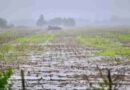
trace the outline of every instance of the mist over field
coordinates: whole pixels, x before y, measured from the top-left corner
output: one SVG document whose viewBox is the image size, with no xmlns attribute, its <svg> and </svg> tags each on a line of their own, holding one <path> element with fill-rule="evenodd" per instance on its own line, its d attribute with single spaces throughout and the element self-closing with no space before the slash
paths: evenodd
<svg viewBox="0 0 130 90">
<path fill-rule="evenodd" d="M 130 0 L 0 0 L 0 90 L 130 90 Z"/>
<path fill-rule="evenodd" d="M 128 0 L 81 0 L 83 1 L 79 0 L 1 0 L 0 3 L 0 18 L 4 18 L 5 19 L 10 23 L 17 25 L 34 26 L 36 25 L 36 22 L 40 15 L 43 14 L 45 19 L 47 21 L 56 17 L 67 18 L 74 18 L 77 24 L 77 26 L 94 25 L 130 25 L 130 1 Z"/>
</svg>

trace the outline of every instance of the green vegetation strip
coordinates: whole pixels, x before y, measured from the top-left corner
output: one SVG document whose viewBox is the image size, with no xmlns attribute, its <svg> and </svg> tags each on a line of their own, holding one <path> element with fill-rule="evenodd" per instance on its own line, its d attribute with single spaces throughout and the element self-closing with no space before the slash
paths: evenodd
<svg viewBox="0 0 130 90">
<path fill-rule="evenodd" d="M 22 43 L 42 43 L 48 41 L 50 41 L 54 39 L 54 36 L 52 35 L 32 35 L 34 36 L 24 37 L 16 39 L 17 42 Z"/>
<path fill-rule="evenodd" d="M 42 35 L 41 34 L 39 35 L 33 35 L 24 37 L 20 37 L 16 39 L 15 39 L 13 43 L 17 44 L 15 45 L 14 45 L 10 43 L 1 45 L 0 50 L 0 61 L 4 60 L 5 61 L 9 61 L 13 60 L 13 61 L 17 60 L 18 55 L 19 56 L 23 56 L 27 55 L 27 52 L 25 51 L 31 51 L 42 50 L 45 48 L 37 44 L 39 43 L 43 43 L 53 40 L 55 37 L 52 35 L 46 35 L 48 34 L 44 35 L 46 34 Z M 31 43 L 32 45 L 29 44 Z"/>
<path fill-rule="evenodd" d="M 81 44 L 81 45 L 86 46 L 88 46 L 100 49 L 102 50 L 101 52 L 97 53 L 97 55 L 106 56 L 114 57 L 118 55 L 126 56 L 130 56 L 130 49 L 129 47 L 125 47 L 124 44 L 126 41 L 127 43 L 130 42 L 130 34 L 120 33 L 101 33 L 99 34 L 87 34 L 81 35 L 77 37 L 78 42 L 82 43 Z"/>
<path fill-rule="evenodd" d="M 19 38 L 19 36 L 15 34 L 10 32 L 5 32 L 7 33 L 1 33 L 0 36 L 0 44 L 9 42 L 10 41 L 15 40 L 18 36 Z"/>
</svg>

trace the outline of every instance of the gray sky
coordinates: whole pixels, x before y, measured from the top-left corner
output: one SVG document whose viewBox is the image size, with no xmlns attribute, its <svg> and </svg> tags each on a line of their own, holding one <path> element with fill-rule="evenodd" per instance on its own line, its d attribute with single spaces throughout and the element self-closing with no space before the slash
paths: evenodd
<svg viewBox="0 0 130 90">
<path fill-rule="evenodd" d="M 44 14 L 45 18 L 52 18 L 57 16 L 68 17 L 82 18 L 92 20 L 102 20 L 111 18 L 113 16 L 117 16 L 121 17 L 130 18 L 130 0 L 0 0 L 0 17 L 6 18 L 11 21 L 12 20 L 24 19 L 31 18 L 37 19 L 40 14 Z"/>
</svg>

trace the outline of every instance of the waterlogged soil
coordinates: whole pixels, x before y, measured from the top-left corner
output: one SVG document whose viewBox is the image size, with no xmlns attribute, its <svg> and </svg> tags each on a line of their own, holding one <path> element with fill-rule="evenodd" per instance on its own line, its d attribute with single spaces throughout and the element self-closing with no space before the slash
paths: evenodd
<svg viewBox="0 0 130 90">
<path fill-rule="evenodd" d="M 82 47 L 77 44 L 75 44 L 77 43 L 70 38 L 72 37 L 65 37 L 50 43 L 45 44 L 43 47 L 47 47 L 48 50 L 46 52 L 41 50 L 41 51 L 31 53 L 29 56 L 25 56 L 27 57 L 25 58 L 34 64 L 30 64 L 20 65 L 19 69 L 17 69 L 14 71 L 14 75 L 11 77 L 10 82 L 12 85 L 12 89 L 15 90 L 22 90 L 21 78 L 20 74 L 20 70 L 22 69 L 24 70 L 25 80 L 25 88 L 28 90 L 86 90 L 89 86 L 86 76 L 91 76 L 91 80 L 94 84 L 95 83 L 101 80 L 99 78 L 92 78 L 92 76 L 94 77 L 98 74 L 97 69 L 96 70 L 97 65 L 101 67 L 106 67 L 104 66 L 111 67 L 116 67 L 111 65 L 113 64 L 114 65 L 118 64 L 114 62 L 106 62 L 104 58 L 105 57 L 97 56 L 96 57 L 96 52 L 100 51 L 98 50 L 93 48 L 87 47 Z M 128 68 L 127 64 L 126 65 Z"/>
</svg>

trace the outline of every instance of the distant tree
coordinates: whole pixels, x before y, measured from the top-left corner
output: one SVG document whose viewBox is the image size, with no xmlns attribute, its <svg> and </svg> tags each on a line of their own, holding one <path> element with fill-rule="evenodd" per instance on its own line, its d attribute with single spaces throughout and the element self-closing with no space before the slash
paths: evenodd
<svg viewBox="0 0 130 90">
<path fill-rule="evenodd" d="M 64 20 L 64 25 L 67 26 L 75 26 L 76 24 L 75 20 L 72 18 L 68 18 Z"/>
<path fill-rule="evenodd" d="M 52 19 L 47 23 L 50 25 L 54 25 L 59 26 L 59 25 L 63 26 L 67 26 L 72 27 L 70 26 L 75 26 L 76 24 L 75 20 L 72 18 L 63 18 L 57 17 Z"/>
<path fill-rule="evenodd" d="M 43 26 L 47 23 L 46 22 L 43 15 L 40 15 L 39 19 L 37 21 L 37 26 Z"/>
<path fill-rule="evenodd" d="M 5 20 L 6 19 L 0 18 L 0 27 L 7 27 L 7 21 Z"/>
<path fill-rule="evenodd" d="M 47 23 L 50 25 L 57 25 L 55 26 L 59 25 L 62 25 L 62 20 L 63 22 L 62 18 L 58 17 L 52 19 Z"/>
<path fill-rule="evenodd" d="M 9 28 L 15 27 L 15 25 L 11 23 L 11 24 L 8 25 Z"/>
</svg>

